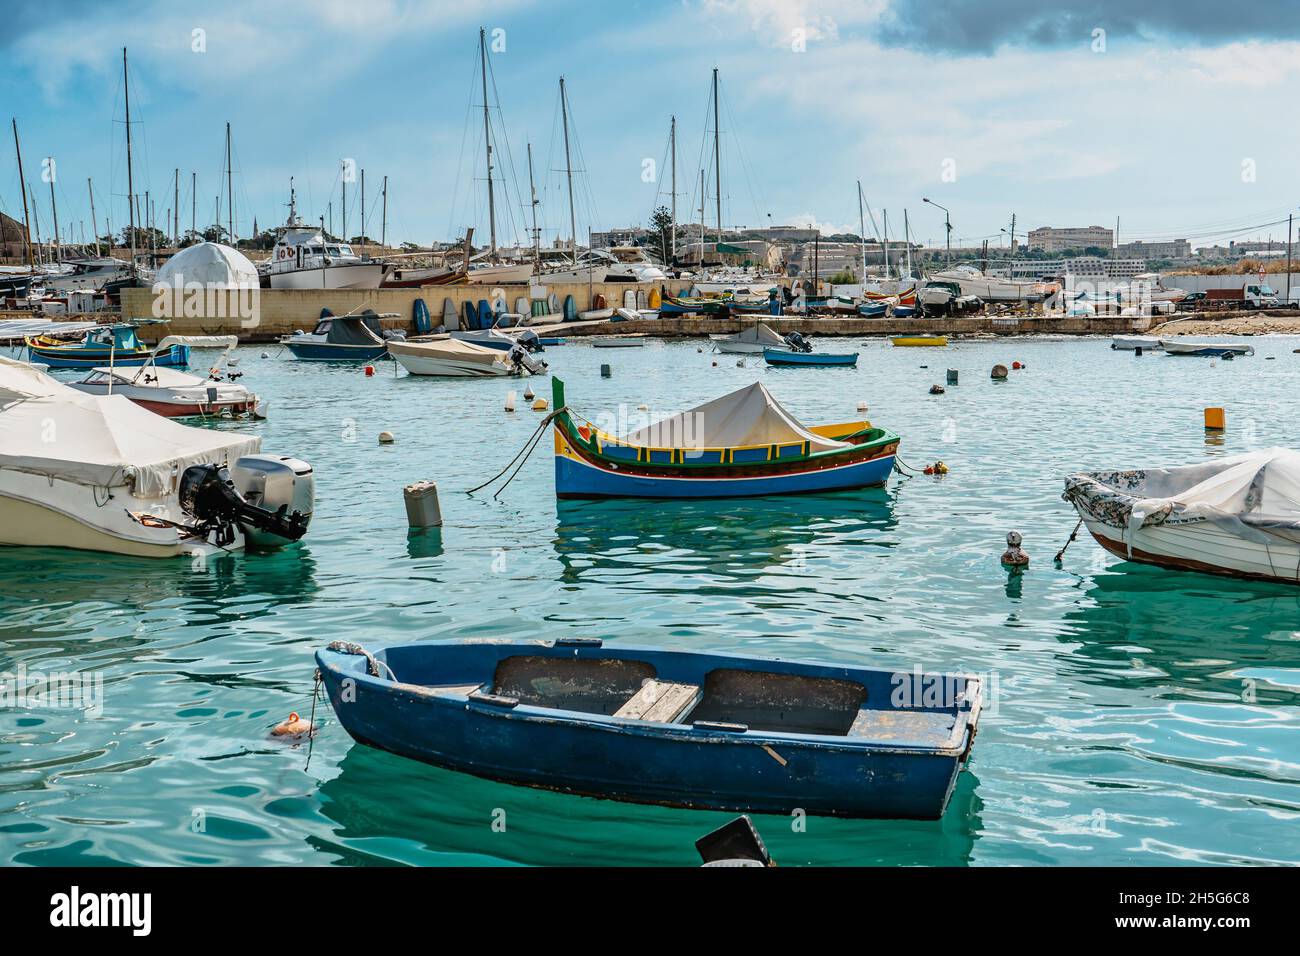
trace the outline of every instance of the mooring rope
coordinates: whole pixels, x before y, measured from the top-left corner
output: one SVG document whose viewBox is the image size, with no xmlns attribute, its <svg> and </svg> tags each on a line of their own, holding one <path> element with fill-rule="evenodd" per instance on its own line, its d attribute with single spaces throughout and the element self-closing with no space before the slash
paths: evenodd
<svg viewBox="0 0 1300 956">
<path fill-rule="evenodd" d="M 912 477 L 924 473 L 906 465 L 896 454 L 894 464 L 895 470 L 900 474 L 908 477 Z M 911 469 L 910 473 L 908 469 Z"/>
<path fill-rule="evenodd" d="M 1084 519 L 1080 518 L 1071 534 L 1065 544 L 1055 556 L 1054 561 L 1058 563 L 1062 561 L 1066 550 L 1073 541 L 1074 543 Z"/>
<path fill-rule="evenodd" d="M 480 485 L 470 489 L 465 494 L 470 495 L 488 486 L 504 475 L 524 456 L 519 468 L 526 462 L 539 440 L 540 436 L 555 417 L 569 409 L 565 406 L 551 412 L 544 417 L 537 428 L 507 465 L 498 473 Z M 514 476 L 493 495 L 495 499 Z M 518 467 L 514 473 L 518 474 Z"/>
</svg>

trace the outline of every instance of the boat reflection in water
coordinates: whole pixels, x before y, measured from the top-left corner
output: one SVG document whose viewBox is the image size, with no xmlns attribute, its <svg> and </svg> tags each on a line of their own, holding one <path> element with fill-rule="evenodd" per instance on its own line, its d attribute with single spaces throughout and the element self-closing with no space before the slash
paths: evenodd
<svg viewBox="0 0 1300 956">
<path fill-rule="evenodd" d="M 432 766 L 354 744 L 345 734 L 322 734 L 315 743 L 317 754 L 341 771 L 319 786 L 319 811 L 337 824 L 334 843 L 327 847 L 343 864 L 478 865 L 516 863 L 531 865 L 696 865 L 693 843 L 700 833 L 722 825 L 735 815 L 721 811 L 686 810 L 589 798 L 502 783 Z M 983 826 L 978 776 L 968 768 L 958 776 L 947 814 L 941 821 L 817 819 L 803 830 L 795 829 L 789 817 L 757 814 L 753 818 L 773 856 L 783 865 L 869 865 L 898 862 L 958 866 L 970 863 Z M 504 824 L 489 831 L 496 819 Z"/>
<path fill-rule="evenodd" d="M 557 521 L 554 547 L 563 566 L 562 580 L 567 584 L 627 571 L 660 569 L 676 575 L 695 574 L 747 583 L 763 575 L 798 574 L 806 562 L 824 557 L 830 561 L 844 561 L 834 550 L 844 547 L 894 548 L 898 542 L 892 535 L 897 523 L 892 510 L 894 490 L 879 487 L 812 495 L 716 500 L 557 500 Z"/>
</svg>

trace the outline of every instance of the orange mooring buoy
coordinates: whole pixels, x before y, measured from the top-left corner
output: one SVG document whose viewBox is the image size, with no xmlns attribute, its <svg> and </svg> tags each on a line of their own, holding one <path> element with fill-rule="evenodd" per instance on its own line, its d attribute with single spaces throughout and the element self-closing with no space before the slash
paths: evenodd
<svg viewBox="0 0 1300 956">
<path fill-rule="evenodd" d="M 366 365 L 364 368 L 364 373 L 366 377 L 373 377 L 375 373 L 375 367 L 372 365 Z"/>
<path fill-rule="evenodd" d="M 271 736 L 281 737 L 299 738 L 310 734 L 314 729 L 311 721 L 305 720 L 296 712 L 292 712 L 287 720 L 275 726 L 271 732 Z"/>
</svg>

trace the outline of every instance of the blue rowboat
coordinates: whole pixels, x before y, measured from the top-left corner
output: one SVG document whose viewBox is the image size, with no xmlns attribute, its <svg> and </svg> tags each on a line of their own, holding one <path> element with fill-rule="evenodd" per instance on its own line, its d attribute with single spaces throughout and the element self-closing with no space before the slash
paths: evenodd
<svg viewBox="0 0 1300 956">
<path fill-rule="evenodd" d="M 116 367 L 137 367 L 149 364 L 160 366 L 183 367 L 188 365 L 189 345 L 174 344 L 157 352 L 139 341 L 134 326 L 129 324 L 91 328 L 82 342 L 70 343 L 44 336 L 28 337 L 25 341 L 30 361 L 44 364 L 53 369 L 91 369 L 112 365 Z"/>
<path fill-rule="evenodd" d="M 312 333 L 297 332 L 279 339 L 298 360 L 336 362 L 369 362 L 387 356 L 387 343 L 376 331 L 379 327 L 379 317 L 371 310 L 355 315 L 335 316 L 327 310 L 323 310 L 321 319 Z"/>
<path fill-rule="evenodd" d="M 855 366 L 860 353 L 819 353 L 799 352 L 783 349 L 765 348 L 762 353 L 768 365 L 785 367 L 824 366 Z"/>
<path fill-rule="evenodd" d="M 858 311 L 861 316 L 871 318 L 882 317 L 886 316 L 889 310 L 890 304 L 887 302 L 864 302 L 858 306 Z"/>
<path fill-rule="evenodd" d="M 979 678 L 615 645 L 606 648 L 600 639 L 570 638 L 547 642 L 464 640 L 401 645 L 373 652 L 339 640 L 316 653 L 320 677 L 340 723 L 357 742 L 421 761 L 495 780 L 629 802 L 745 812 L 923 819 L 940 819 L 973 744 L 983 697 Z"/>
<path fill-rule="evenodd" d="M 900 436 L 864 421 L 804 427 L 759 382 L 621 437 L 606 434 L 589 421 L 576 417 L 566 404 L 563 381 L 552 378 L 556 497 L 561 498 L 720 498 L 796 494 L 861 488 L 886 484 L 893 469 Z"/>
</svg>

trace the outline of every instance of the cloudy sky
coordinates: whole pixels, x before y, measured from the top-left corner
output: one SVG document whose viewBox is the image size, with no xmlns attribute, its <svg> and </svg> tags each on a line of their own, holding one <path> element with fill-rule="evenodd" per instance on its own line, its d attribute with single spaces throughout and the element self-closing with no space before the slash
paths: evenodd
<svg viewBox="0 0 1300 956">
<path fill-rule="evenodd" d="M 708 219 L 714 219 L 711 159 L 705 144 L 711 69 L 720 70 L 724 225 L 816 224 L 831 232 L 858 228 L 857 179 L 877 217 L 886 209 L 895 235 L 907 210 L 915 239 L 942 242 L 942 213 L 920 201 L 925 196 L 951 209 L 955 243 L 1000 242 L 1015 213 L 1018 232 L 1041 225 L 1120 225 L 1121 240 L 1189 237 L 1195 244 L 1250 238 L 1285 238 L 1287 212 L 1300 212 L 1300 125 L 1293 116 L 1300 89 L 1300 6 L 1292 0 L 1073 0 L 510 0 L 439 2 L 320 0 L 309 4 L 5 0 L 0 99 L 16 119 L 44 233 L 49 231 L 50 198 L 41 160 L 56 160 L 55 195 L 64 232 L 90 228 L 86 178 L 93 178 L 98 218 L 121 228 L 127 212 L 121 49 L 129 47 L 136 191 L 150 190 L 160 220 L 173 204 L 173 170 L 180 169 L 182 224 L 210 225 L 221 186 L 226 121 L 233 125 L 236 232 L 282 222 L 292 175 L 304 216 L 342 218 L 342 159 L 366 170 L 367 230 L 380 234 L 380 180 L 389 177 L 388 236 L 422 242 L 486 230 L 477 28 L 488 29 L 502 242 L 528 238 L 526 143 L 532 144 L 545 240 L 569 232 L 557 80 L 565 75 L 572 110 L 579 232 L 645 222 L 670 191 L 667 152 L 670 115 L 678 118 L 679 219 L 699 204 L 699 169 L 709 164 Z M 22 204 L 12 146 L 0 148 L 0 209 L 21 218 Z M 359 232 L 359 182 L 348 185 L 349 233 Z"/>
</svg>

